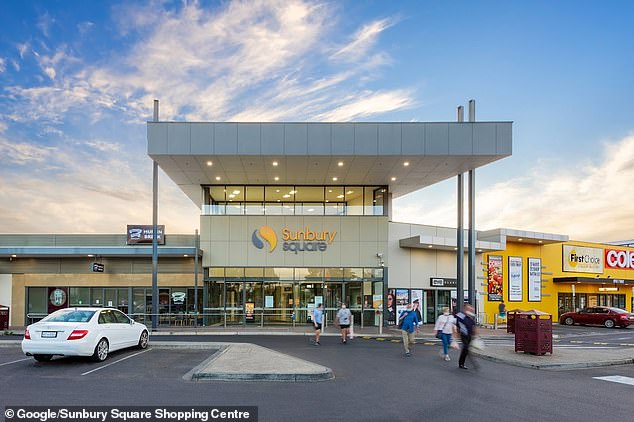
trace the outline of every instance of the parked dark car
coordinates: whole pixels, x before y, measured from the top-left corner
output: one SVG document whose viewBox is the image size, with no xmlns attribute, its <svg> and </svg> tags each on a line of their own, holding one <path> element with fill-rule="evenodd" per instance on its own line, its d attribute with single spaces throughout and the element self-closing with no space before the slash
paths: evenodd
<svg viewBox="0 0 634 422">
<path fill-rule="evenodd" d="M 567 312 L 560 316 L 560 324 L 571 325 L 575 324 L 586 325 L 603 325 L 608 328 L 617 327 L 624 327 L 634 324 L 634 314 L 622 309 L 602 306 L 586 307 L 578 312 Z"/>
</svg>

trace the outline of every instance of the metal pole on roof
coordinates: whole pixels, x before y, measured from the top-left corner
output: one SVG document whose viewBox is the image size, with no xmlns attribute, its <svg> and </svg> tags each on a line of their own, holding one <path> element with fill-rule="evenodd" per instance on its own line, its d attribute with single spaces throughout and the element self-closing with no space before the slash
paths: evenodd
<svg viewBox="0 0 634 422">
<path fill-rule="evenodd" d="M 199 246 L 199 239 L 198 228 L 195 231 L 195 257 L 194 264 L 195 262 L 194 277 L 194 326 L 196 327 L 198 323 L 198 264 L 199 260 L 198 256 Z"/>
<path fill-rule="evenodd" d="M 154 159 L 153 164 L 153 226 L 152 249 L 152 330 L 155 331 L 158 329 L 158 226 L 157 222 L 158 218 L 158 164 Z M 153 122 L 159 122 L 159 100 L 154 100 Z"/>
<path fill-rule="evenodd" d="M 468 263 L 468 302 L 475 307 L 477 315 L 477 298 L 475 288 L 475 254 L 476 250 L 475 215 L 475 169 L 471 169 L 468 173 L 469 174 L 468 189 Z M 471 123 L 475 122 L 475 100 L 469 100 L 468 107 L 469 122 Z"/>
<path fill-rule="evenodd" d="M 457 311 L 463 311 L 464 292 L 463 284 L 464 276 L 463 277 L 464 270 L 464 231 L 463 227 L 464 213 L 464 206 L 463 202 L 464 198 L 463 173 L 457 174 L 457 250 L 456 254 L 457 270 L 457 297 L 456 301 Z M 459 105 L 457 112 L 457 122 L 464 122 L 464 108 Z"/>
</svg>

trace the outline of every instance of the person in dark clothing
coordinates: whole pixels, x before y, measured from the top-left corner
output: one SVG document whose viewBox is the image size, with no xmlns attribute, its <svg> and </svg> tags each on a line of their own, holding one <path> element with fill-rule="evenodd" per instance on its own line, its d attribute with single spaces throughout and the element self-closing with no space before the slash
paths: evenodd
<svg viewBox="0 0 634 422">
<path fill-rule="evenodd" d="M 475 316 L 473 308 L 470 304 L 464 304 L 464 311 L 456 313 L 456 324 L 457 336 L 458 334 L 463 344 L 459 360 L 459 368 L 467 370 L 468 369 L 465 365 L 466 358 L 469 354 L 469 348 L 471 341 L 476 333 L 476 327 Z M 475 364 L 472 359 L 471 361 Z"/>
</svg>

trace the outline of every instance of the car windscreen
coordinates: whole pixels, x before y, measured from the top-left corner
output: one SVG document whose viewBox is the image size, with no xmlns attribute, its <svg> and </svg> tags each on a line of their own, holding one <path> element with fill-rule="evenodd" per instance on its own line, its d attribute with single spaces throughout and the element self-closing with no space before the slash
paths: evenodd
<svg viewBox="0 0 634 422">
<path fill-rule="evenodd" d="M 46 319 L 46 322 L 88 322 L 92 317 L 95 313 L 95 311 L 81 310 L 72 310 L 55 315 L 50 317 Z"/>
<path fill-rule="evenodd" d="M 610 310 L 611 311 L 616 313 L 625 314 L 629 313 L 628 311 L 623 309 L 611 307 Z"/>
</svg>

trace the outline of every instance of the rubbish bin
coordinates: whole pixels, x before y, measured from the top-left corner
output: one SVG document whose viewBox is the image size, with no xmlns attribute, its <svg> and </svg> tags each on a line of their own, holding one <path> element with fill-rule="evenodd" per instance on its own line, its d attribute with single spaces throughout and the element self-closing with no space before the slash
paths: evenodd
<svg viewBox="0 0 634 422">
<path fill-rule="evenodd" d="M 9 307 L 0 305 L 0 330 L 8 330 L 9 324 L 9 311 L 10 311 Z"/>
<path fill-rule="evenodd" d="M 533 311 L 520 312 L 515 315 L 515 352 L 523 352 L 538 355 L 542 355 L 546 353 L 552 354 L 552 315 L 540 311 L 532 310 Z"/>
<path fill-rule="evenodd" d="M 515 309 L 507 312 L 507 333 L 515 333 L 515 316 L 519 313 L 523 312 L 525 311 L 519 309 Z"/>
</svg>

